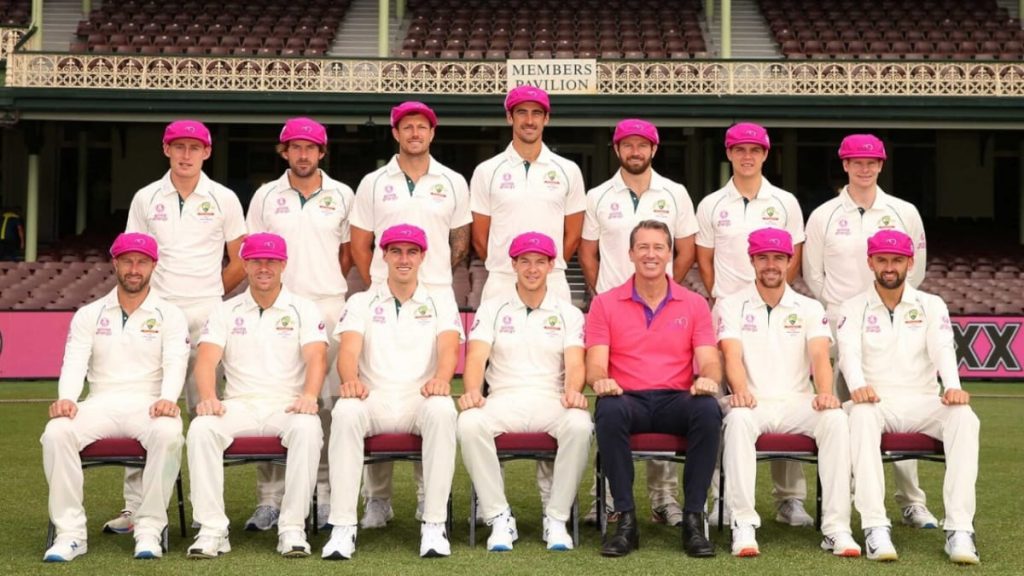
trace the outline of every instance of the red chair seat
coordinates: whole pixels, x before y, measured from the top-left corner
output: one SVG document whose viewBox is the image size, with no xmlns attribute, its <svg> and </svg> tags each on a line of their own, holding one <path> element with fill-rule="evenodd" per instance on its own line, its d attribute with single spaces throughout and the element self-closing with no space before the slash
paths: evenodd
<svg viewBox="0 0 1024 576">
<path fill-rule="evenodd" d="M 224 455 L 227 458 L 233 457 L 254 456 L 285 456 L 287 452 L 286 448 L 282 445 L 279 437 L 275 436 L 245 436 L 241 437 L 236 437 L 232 444 L 225 450 Z"/>
<path fill-rule="evenodd" d="M 642 433 L 630 435 L 630 447 L 632 452 L 663 452 L 684 453 L 687 449 L 687 441 L 685 437 L 670 434 L 658 433 Z"/>
<path fill-rule="evenodd" d="M 546 433 L 507 433 L 496 436 L 495 440 L 495 445 L 498 452 L 556 452 L 558 447 L 557 441 L 553 437 Z"/>
<path fill-rule="evenodd" d="M 921 433 L 883 433 L 881 443 L 881 448 L 882 452 L 921 452 L 944 453 L 944 445 L 942 441 Z"/>
<path fill-rule="evenodd" d="M 817 448 L 815 440 L 811 437 L 798 434 L 762 434 L 758 439 L 756 443 L 756 450 L 759 452 L 801 452 L 813 454 L 817 452 Z"/>
<path fill-rule="evenodd" d="M 422 451 L 422 437 L 411 434 L 379 434 L 381 435 L 371 436 L 366 438 L 364 444 L 364 453 L 368 455 L 372 453 L 393 453 L 416 452 Z"/>
<path fill-rule="evenodd" d="M 81 459 L 114 458 L 145 458 L 146 452 L 144 448 L 139 441 L 131 438 L 109 438 L 98 440 L 85 447 L 80 453 Z"/>
</svg>

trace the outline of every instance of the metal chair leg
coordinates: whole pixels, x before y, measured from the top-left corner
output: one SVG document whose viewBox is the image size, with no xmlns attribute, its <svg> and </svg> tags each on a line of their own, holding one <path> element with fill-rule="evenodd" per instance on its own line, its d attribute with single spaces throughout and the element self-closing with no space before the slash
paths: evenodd
<svg viewBox="0 0 1024 576">
<path fill-rule="evenodd" d="M 471 481 L 470 492 L 470 499 L 469 532 L 469 545 L 474 548 L 476 544 L 476 519 L 478 502 L 477 502 L 475 489 Z"/>
<path fill-rule="evenodd" d="M 577 494 L 573 501 L 571 511 L 571 518 L 573 534 L 572 535 L 574 547 L 579 547 L 580 541 L 579 522 L 580 516 L 579 498 Z"/>
<path fill-rule="evenodd" d="M 182 478 L 180 472 L 179 473 L 176 481 L 177 503 L 181 537 L 186 540 L 188 537 L 183 490 Z"/>
</svg>

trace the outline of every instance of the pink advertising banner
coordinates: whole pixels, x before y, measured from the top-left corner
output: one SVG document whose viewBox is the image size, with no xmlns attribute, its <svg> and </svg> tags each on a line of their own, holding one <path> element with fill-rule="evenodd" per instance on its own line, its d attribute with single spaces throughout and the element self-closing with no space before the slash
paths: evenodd
<svg viewBox="0 0 1024 576">
<path fill-rule="evenodd" d="M 0 379 L 50 379 L 59 377 L 66 338 L 73 312 L 0 311 Z"/>
<path fill-rule="evenodd" d="M 960 376 L 965 379 L 983 379 L 1024 380 L 1024 370 L 1021 365 L 1024 360 L 1024 336 L 1021 332 L 1024 317 L 976 316 L 952 317 L 957 348 Z"/>
</svg>

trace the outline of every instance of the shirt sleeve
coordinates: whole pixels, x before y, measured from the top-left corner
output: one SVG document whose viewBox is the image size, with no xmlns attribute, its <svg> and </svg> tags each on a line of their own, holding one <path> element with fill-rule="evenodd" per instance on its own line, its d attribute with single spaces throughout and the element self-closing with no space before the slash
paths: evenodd
<svg viewBox="0 0 1024 576">
<path fill-rule="evenodd" d="M 348 219 L 350 225 L 354 226 L 366 231 L 373 232 L 374 230 L 373 204 L 374 200 L 374 172 L 364 177 L 361 181 L 355 194 L 351 212 Z"/>
<path fill-rule="evenodd" d="M 260 187 L 253 196 L 250 202 L 248 211 L 246 215 L 246 226 L 249 233 L 259 233 L 269 231 L 263 218 L 263 207 L 266 196 L 266 191 L 265 187 Z"/>
<path fill-rule="evenodd" d="M 226 242 L 230 242 L 246 235 L 246 225 L 241 204 L 237 196 L 231 191 L 226 189 L 226 198 L 224 210 L 225 213 L 223 227 L 223 231 Z"/>
<path fill-rule="evenodd" d="M 149 233 L 148 228 L 148 224 L 145 212 L 145 199 L 140 189 L 133 198 L 130 207 L 126 225 L 125 232 Z"/>
<path fill-rule="evenodd" d="M 700 346 L 716 346 L 715 330 L 712 324 L 710 309 L 704 298 L 695 294 L 692 296 L 691 307 L 693 313 L 692 320 L 694 324 L 692 336 L 692 345 L 695 349 Z"/>
<path fill-rule="evenodd" d="M 715 232 L 712 219 L 710 213 L 712 209 L 711 202 L 712 196 L 707 196 L 698 205 L 695 217 L 697 225 L 696 240 L 696 245 L 707 248 L 714 248 L 715 244 Z"/>
<path fill-rule="evenodd" d="M 698 233 L 699 228 L 692 200 L 685 186 L 679 184 L 677 192 L 677 217 L 674 229 L 676 238 L 686 238 Z"/>
<path fill-rule="evenodd" d="M 713 317 L 717 317 L 716 336 L 718 342 L 728 339 L 741 339 L 741 331 L 740 314 L 736 312 L 736 308 L 737 298 L 727 297 L 716 301 Z"/>
<path fill-rule="evenodd" d="M 494 326 L 496 307 L 489 301 L 481 304 L 477 310 L 473 320 L 468 338 L 471 341 L 481 341 L 493 346 L 494 340 Z"/>
<path fill-rule="evenodd" d="M 433 298 L 437 313 L 437 335 L 450 331 L 455 331 L 458 333 L 460 342 L 464 342 L 466 338 L 461 317 L 453 294 L 447 290 L 445 296 Z"/>
<path fill-rule="evenodd" d="M 955 340 L 947 305 L 939 297 L 929 295 L 929 304 L 927 314 L 927 352 L 940 377 L 944 390 L 961 389 L 955 345 Z"/>
<path fill-rule="evenodd" d="M 568 183 L 569 187 L 565 204 L 565 215 L 570 215 L 579 213 L 584 211 L 587 205 L 586 198 L 586 192 L 581 171 L 576 163 L 571 163 L 571 168 Z"/>
<path fill-rule="evenodd" d="M 826 338 L 830 344 L 833 340 L 832 333 L 826 313 L 823 306 L 818 301 L 810 301 L 806 317 L 806 337 L 808 342 L 816 338 Z"/>
<path fill-rule="evenodd" d="M 592 300 L 585 324 L 585 343 L 587 348 L 601 345 L 610 346 L 610 333 L 606 314 L 604 308 L 604 298 L 600 295 Z"/>
<path fill-rule="evenodd" d="M 591 241 L 598 241 L 600 238 L 600 223 L 598 217 L 598 207 L 599 195 L 595 189 L 588 192 L 586 196 L 586 208 L 584 218 L 584 223 L 582 233 L 582 238 Z"/>
<path fill-rule="evenodd" d="M 350 222 L 351 214 L 354 209 L 355 194 L 349 186 L 340 183 L 339 192 L 341 196 L 343 205 L 345 208 L 345 214 L 342 219 L 340 239 L 342 244 L 350 242 Z"/>
<path fill-rule="evenodd" d="M 466 180 L 459 174 L 455 173 L 450 176 L 454 188 L 455 206 L 451 221 L 451 228 L 454 229 L 464 226 L 472 222 L 472 217 L 470 209 L 470 196 L 468 186 Z"/>
<path fill-rule="evenodd" d="M 567 308 L 565 316 L 565 336 L 564 349 L 576 347 L 584 347 L 585 337 L 585 322 L 583 314 L 579 309 L 574 306 Z"/>
<path fill-rule="evenodd" d="M 200 335 L 199 343 L 209 343 L 214 344 L 223 348 L 226 346 L 227 331 L 227 313 L 225 305 L 222 304 L 214 307 L 201 330 Z"/>
<path fill-rule="evenodd" d="M 861 303 L 859 299 L 842 306 L 837 324 L 838 354 L 839 352 L 838 365 L 850 392 L 866 386 L 863 370 L 862 353 L 863 310 L 855 308 L 856 303 Z"/>
<path fill-rule="evenodd" d="M 304 346 L 311 343 L 321 342 L 328 343 L 325 321 L 319 309 L 316 305 L 311 302 L 305 302 L 300 310 L 301 315 L 300 340 L 300 345 Z"/>
<path fill-rule="evenodd" d="M 799 203 L 793 195 L 787 193 L 784 201 L 786 205 L 787 219 L 785 228 L 790 234 L 794 245 L 805 242 L 806 238 L 803 215 Z"/>
<path fill-rule="evenodd" d="M 187 368 L 190 351 L 189 333 L 187 320 L 183 312 L 175 306 L 169 304 L 163 309 L 164 323 L 162 346 L 162 378 L 160 399 L 176 402 L 180 396 L 187 374 Z"/>
<path fill-rule="evenodd" d="M 97 313 L 96 308 L 86 307 L 75 313 L 70 324 L 58 386 L 58 398 L 62 400 L 69 400 L 77 402 L 83 390 L 92 354 L 92 347 L 95 328 L 95 317 L 89 318 Z"/>
<path fill-rule="evenodd" d="M 365 300 L 361 295 L 366 293 L 364 292 L 355 295 L 347 301 L 334 330 L 334 335 L 340 339 L 340 335 L 345 332 L 355 332 L 360 334 L 364 334 L 366 329 L 366 317 L 368 310 Z"/>
<path fill-rule="evenodd" d="M 815 210 L 808 219 L 804 247 L 802 253 L 802 274 L 804 280 L 814 297 L 821 301 L 824 284 L 824 249 L 825 223 L 821 210 Z"/>
<path fill-rule="evenodd" d="M 917 287 L 921 285 L 926 275 L 927 251 L 927 244 L 924 226 L 918 211 L 913 205 L 909 205 L 909 212 L 907 216 L 908 234 L 914 242 L 915 249 L 914 256 L 914 266 L 910 271 L 908 275 L 908 281 L 912 287 Z"/>
<path fill-rule="evenodd" d="M 487 163 L 477 166 L 471 178 L 469 187 L 470 199 L 470 208 L 472 212 L 486 216 L 490 216 L 491 212 L 490 204 L 489 175 L 490 170 L 487 169 Z"/>
</svg>

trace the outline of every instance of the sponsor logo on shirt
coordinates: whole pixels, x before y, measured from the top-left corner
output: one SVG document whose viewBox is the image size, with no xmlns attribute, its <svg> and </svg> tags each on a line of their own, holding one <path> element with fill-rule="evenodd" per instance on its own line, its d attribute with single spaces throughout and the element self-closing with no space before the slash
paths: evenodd
<svg viewBox="0 0 1024 576">
<path fill-rule="evenodd" d="M 294 332 L 295 326 L 295 322 L 290 318 L 292 317 L 286 315 L 280 318 L 276 323 L 275 328 L 278 334 L 282 336 L 289 336 Z"/>
<path fill-rule="evenodd" d="M 502 181 L 500 185 L 499 184 L 499 189 L 514 189 L 515 185 L 512 174 L 507 172 L 502 175 Z"/>
<path fill-rule="evenodd" d="M 544 184 L 550 187 L 556 187 L 561 185 L 561 183 L 558 179 L 556 170 L 549 170 L 545 175 Z"/>
<path fill-rule="evenodd" d="M 780 220 L 778 212 L 775 207 L 767 207 L 762 213 L 761 217 L 763 222 L 770 223 L 776 223 Z"/>
<path fill-rule="evenodd" d="M 394 190 L 394 186 L 389 184 L 384 187 L 384 191 L 385 193 L 381 201 L 386 202 L 393 201 L 397 200 L 397 195 Z"/>
<path fill-rule="evenodd" d="M 905 313 L 904 318 L 904 325 L 905 325 L 911 328 L 917 328 L 922 326 L 925 318 L 922 312 L 916 308 L 914 308 Z"/>
<path fill-rule="evenodd" d="M 623 218 L 623 214 L 621 210 L 621 206 L 617 202 L 613 202 L 610 206 L 610 212 L 608 216 L 609 219 L 619 219 Z"/>
<path fill-rule="evenodd" d="M 196 215 L 201 222 L 211 222 L 216 215 L 213 203 L 209 201 L 201 202 L 197 210 Z"/>
<path fill-rule="evenodd" d="M 290 209 L 285 198 L 282 197 L 277 199 L 277 206 L 275 210 L 275 214 L 283 214 L 290 213 Z"/>
<path fill-rule="evenodd" d="M 951 331 L 952 329 L 950 319 L 948 315 L 944 315 L 941 319 L 940 324 L 940 330 L 947 331 Z"/>
<path fill-rule="evenodd" d="M 374 310 L 374 315 L 372 318 L 372 322 L 376 323 L 380 323 L 382 324 L 386 323 L 386 319 L 384 315 L 384 310 L 382 306 L 377 306 Z"/>
<path fill-rule="evenodd" d="M 165 210 L 165 206 L 161 203 L 154 206 L 155 213 L 152 217 L 152 221 L 167 221 L 168 216 Z"/>
<path fill-rule="evenodd" d="M 544 325 L 544 329 L 547 333 L 552 334 L 556 334 L 561 333 L 562 329 L 560 320 L 558 316 L 552 315 L 547 318 Z"/>
<path fill-rule="evenodd" d="M 430 307 L 426 305 L 421 305 L 417 307 L 414 313 L 414 319 L 421 323 L 425 323 L 433 319 L 434 317 Z"/>
<path fill-rule="evenodd" d="M 504 333 L 511 334 L 515 333 L 515 328 L 511 316 L 505 315 L 502 319 L 502 325 L 499 329 L 499 333 Z"/>
<path fill-rule="evenodd" d="M 238 335 L 243 336 L 247 334 L 247 330 L 245 326 L 245 321 L 243 317 L 236 317 L 234 320 L 234 326 L 231 332 L 232 335 Z M 207 329 L 208 328 L 204 327 L 204 333 L 207 333 Z"/>
<path fill-rule="evenodd" d="M 144 339 L 151 341 L 155 339 L 160 332 L 160 324 L 158 320 L 154 318 L 149 318 L 141 325 L 140 331 Z"/>
<path fill-rule="evenodd" d="M 657 201 L 654 206 L 653 213 L 660 216 L 664 216 L 669 214 L 670 212 L 667 207 L 667 202 L 663 199 Z"/>
<path fill-rule="evenodd" d="M 321 212 L 326 214 L 333 213 L 337 209 L 334 202 L 334 198 L 330 196 L 326 196 L 321 198 L 318 205 Z"/>
<path fill-rule="evenodd" d="M 731 227 L 731 222 L 729 212 L 724 210 L 719 213 L 719 217 L 717 223 L 717 227 Z"/>
<path fill-rule="evenodd" d="M 757 332 L 758 330 L 755 317 L 751 314 L 747 314 L 744 319 L 744 323 L 740 331 L 749 332 Z"/>
<path fill-rule="evenodd" d="M 444 185 L 439 183 L 433 186 L 430 193 L 432 198 L 436 201 L 440 202 L 447 198 L 447 194 Z"/>
<path fill-rule="evenodd" d="M 109 326 L 109 320 L 106 318 L 101 318 L 99 322 L 99 326 L 96 331 L 96 335 L 107 336 L 111 335 L 112 332 Z M 69 334 L 69 340 L 70 338 L 70 332 Z"/>
<path fill-rule="evenodd" d="M 881 328 L 878 324 L 878 317 L 872 314 L 868 316 L 867 320 L 867 324 L 868 324 L 865 328 L 865 332 L 870 333 L 881 333 Z"/>
<path fill-rule="evenodd" d="M 803 320 L 795 313 L 790 313 L 784 321 L 783 326 L 784 331 L 788 334 L 794 334 L 802 332 L 803 328 Z"/>
<path fill-rule="evenodd" d="M 892 222 L 892 216 L 886 215 L 878 220 L 877 225 L 878 230 L 891 229 L 895 228 L 895 226 Z"/>
<path fill-rule="evenodd" d="M 834 234 L 837 236 L 849 236 L 851 233 L 848 220 L 845 218 L 841 218 L 838 220 L 837 227 Z"/>
</svg>

